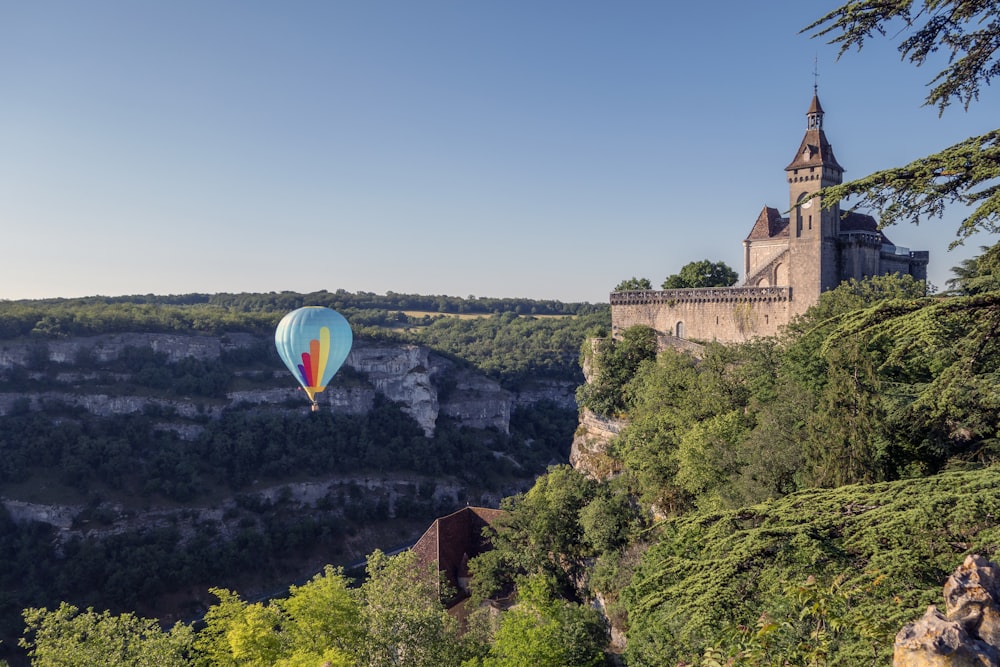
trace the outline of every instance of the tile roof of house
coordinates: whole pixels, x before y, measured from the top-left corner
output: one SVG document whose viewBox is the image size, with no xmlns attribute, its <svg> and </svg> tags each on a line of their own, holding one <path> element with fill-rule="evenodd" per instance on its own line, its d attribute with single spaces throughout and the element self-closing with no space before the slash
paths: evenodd
<svg viewBox="0 0 1000 667">
<path fill-rule="evenodd" d="M 450 514 L 436 519 L 411 549 L 418 554 L 422 564 L 436 563 L 439 571 L 443 572 L 450 584 L 456 591 L 460 591 L 459 578 L 469 577 L 467 565 L 469 559 L 490 549 L 491 545 L 482 533 L 484 527 L 491 524 L 500 516 L 507 514 L 504 510 L 476 507 L 466 507 Z"/>
<path fill-rule="evenodd" d="M 746 240 L 756 240 L 776 238 L 787 238 L 789 235 L 788 226 L 789 220 L 786 218 L 782 218 L 778 209 L 764 206 Z"/>
</svg>

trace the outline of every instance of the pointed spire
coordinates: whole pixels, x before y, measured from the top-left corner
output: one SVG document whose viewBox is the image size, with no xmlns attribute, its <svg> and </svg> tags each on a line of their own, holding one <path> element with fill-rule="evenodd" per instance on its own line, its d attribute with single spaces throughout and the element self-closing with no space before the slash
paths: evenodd
<svg viewBox="0 0 1000 667">
<path fill-rule="evenodd" d="M 838 164 L 822 127 L 824 112 L 814 85 L 814 93 L 807 114 L 807 129 L 794 160 L 786 167 L 786 171 L 804 167 L 826 166 L 835 168 L 842 173 L 843 168 Z"/>
</svg>

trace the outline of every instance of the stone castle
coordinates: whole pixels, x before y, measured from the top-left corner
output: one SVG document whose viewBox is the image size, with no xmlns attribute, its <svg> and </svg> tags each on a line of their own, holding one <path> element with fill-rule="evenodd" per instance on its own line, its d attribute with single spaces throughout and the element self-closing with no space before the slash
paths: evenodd
<svg viewBox="0 0 1000 667">
<path fill-rule="evenodd" d="M 879 229 L 874 217 L 854 212 L 842 213 L 838 204 L 825 208 L 821 196 L 810 197 L 822 188 L 842 183 L 843 171 L 823 130 L 823 110 L 815 91 L 807 113 L 807 129 L 791 163 L 785 168 L 789 190 L 789 218 L 781 217 L 779 210 L 765 205 L 744 242 L 743 284 L 736 287 L 612 292 L 610 296 L 613 336 L 636 324 L 648 325 L 664 335 L 704 341 L 741 342 L 760 336 L 776 335 L 783 326 L 818 302 L 820 294 L 846 280 L 893 273 L 908 274 L 925 281 L 929 253 L 895 246 Z"/>
</svg>

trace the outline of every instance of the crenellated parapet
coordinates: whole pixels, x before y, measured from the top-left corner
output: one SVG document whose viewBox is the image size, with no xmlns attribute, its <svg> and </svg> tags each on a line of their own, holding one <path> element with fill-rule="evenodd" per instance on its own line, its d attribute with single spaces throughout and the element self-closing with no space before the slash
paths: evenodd
<svg viewBox="0 0 1000 667">
<path fill-rule="evenodd" d="M 742 342 L 758 336 L 776 335 L 781 325 L 789 321 L 792 292 L 790 287 L 759 286 L 755 287 L 701 288 L 614 292 L 610 296 L 612 320 L 612 335 L 616 337 L 632 326 L 644 325 L 672 338 L 702 341 Z"/>
<path fill-rule="evenodd" d="M 763 302 L 786 301 L 791 300 L 791 287 L 784 287 L 767 286 L 763 287 L 688 288 L 682 289 L 623 291 L 613 292 L 610 296 L 611 307 L 634 305 L 673 305 L 679 303 L 697 303 L 714 302 L 718 303 L 737 302 Z"/>
</svg>

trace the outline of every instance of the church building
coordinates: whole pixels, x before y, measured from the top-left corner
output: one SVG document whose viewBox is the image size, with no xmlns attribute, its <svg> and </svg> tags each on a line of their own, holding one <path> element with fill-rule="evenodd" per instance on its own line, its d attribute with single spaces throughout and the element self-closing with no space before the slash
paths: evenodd
<svg viewBox="0 0 1000 667">
<path fill-rule="evenodd" d="M 806 132 L 791 162 L 784 168 L 789 188 L 789 218 L 782 217 L 779 209 L 764 206 L 744 242 L 743 283 L 737 287 L 613 292 L 610 297 L 613 335 L 618 336 L 626 328 L 639 324 L 649 325 L 662 334 L 703 341 L 740 342 L 756 337 L 777 334 L 786 323 L 818 302 L 820 294 L 847 280 L 892 273 L 908 274 L 925 281 L 929 253 L 896 246 L 882 233 L 873 217 L 855 212 L 842 213 L 838 204 L 824 209 L 821 196 L 804 201 L 824 187 L 842 183 L 843 171 L 823 130 L 824 112 L 815 91 L 807 113 Z"/>
</svg>

